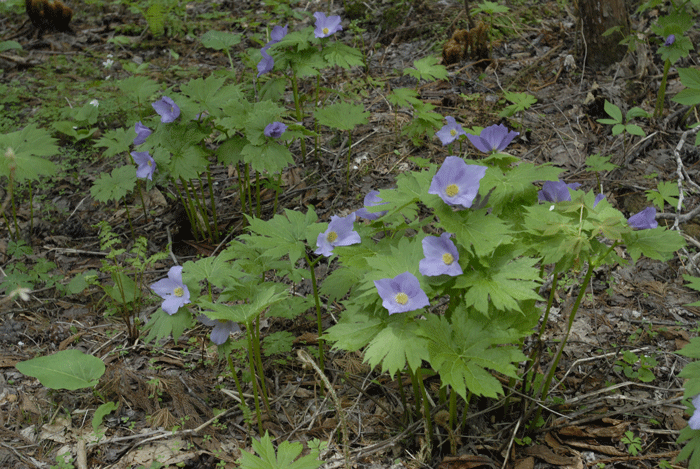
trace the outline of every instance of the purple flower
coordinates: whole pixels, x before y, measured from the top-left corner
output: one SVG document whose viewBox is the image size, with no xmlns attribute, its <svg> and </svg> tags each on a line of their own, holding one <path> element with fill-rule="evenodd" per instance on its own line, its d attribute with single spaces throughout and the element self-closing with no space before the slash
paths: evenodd
<svg viewBox="0 0 700 469">
<path fill-rule="evenodd" d="M 568 189 L 576 190 L 581 185 L 578 183 L 572 183 L 568 184 L 560 180 L 556 181 L 545 181 L 542 188 L 538 193 L 538 200 L 541 201 L 554 202 L 571 201 L 571 196 Z"/>
<path fill-rule="evenodd" d="M 164 299 L 161 307 L 167 314 L 172 315 L 176 314 L 180 307 L 190 303 L 190 294 L 188 289 L 182 280 L 182 266 L 172 266 L 169 271 L 167 279 L 162 279 L 152 285 L 151 288 L 155 293 Z"/>
<path fill-rule="evenodd" d="M 427 296 L 421 288 L 418 280 L 414 275 L 409 272 L 405 272 L 395 277 L 373 281 L 382 300 L 382 305 L 392 314 L 413 311 L 429 305 L 429 301 Z"/>
<path fill-rule="evenodd" d="M 628 224 L 632 227 L 638 229 L 653 229 L 658 227 L 658 222 L 655 220 L 656 210 L 654 207 L 648 207 L 636 214 L 631 216 L 628 220 Z"/>
<path fill-rule="evenodd" d="M 148 152 L 131 152 L 132 158 L 137 165 L 136 176 L 141 179 L 146 178 L 151 181 L 156 168 L 155 160 L 150 156 Z"/>
<path fill-rule="evenodd" d="M 605 195 L 602 193 L 598 193 L 600 194 L 596 195 L 593 206 L 595 208 L 599 202 L 605 199 Z"/>
<path fill-rule="evenodd" d="M 484 153 L 490 153 L 494 151 L 503 151 L 515 137 L 519 135 L 519 132 L 509 131 L 504 125 L 500 124 L 501 125 L 494 125 L 484 128 L 478 136 L 467 134 L 467 136 L 473 145 L 480 151 Z"/>
<path fill-rule="evenodd" d="M 447 145 L 458 139 L 460 135 L 466 135 L 466 133 L 463 129 L 460 124 L 458 124 L 452 116 L 444 117 L 448 123 L 441 128 L 436 134 L 442 143 L 443 146 Z"/>
<path fill-rule="evenodd" d="M 461 158 L 454 156 L 448 156 L 433 178 L 428 193 L 439 195 L 446 204 L 450 205 L 470 208 L 479 190 L 479 181 L 484 177 L 487 168 L 485 166 L 473 165 L 468 165 Z"/>
<path fill-rule="evenodd" d="M 271 39 L 269 43 L 268 41 L 268 46 L 279 42 L 286 36 L 288 29 L 288 24 L 283 27 L 279 26 L 275 26 L 270 34 Z"/>
<path fill-rule="evenodd" d="M 332 253 L 334 246 L 346 246 L 362 242 L 361 241 L 359 234 L 353 230 L 353 224 L 356 218 L 355 212 L 345 217 L 332 216 L 328 228 L 325 232 L 319 234 L 317 240 L 317 249 L 314 253 L 318 255 L 329 257 Z"/>
<path fill-rule="evenodd" d="M 230 334 L 241 330 L 237 323 L 227 320 L 213 320 L 204 315 L 198 316 L 198 320 L 207 326 L 214 327 L 210 335 L 210 338 L 212 342 L 218 345 L 224 344 L 228 339 Z"/>
<path fill-rule="evenodd" d="M 379 196 L 379 191 L 374 190 L 367 193 L 364 199 L 364 207 L 354 212 L 359 217 L 361 217 L 370 220 L 375 220 L 379 218 L 387 213 L 387 211 L 383 211 L 372 213 L 368 212 L 367 207 L 371 207 L 379 205 L 383 205 L 388 202 L 382 202 L 382 200 Z"/>
<path fill-rule="evenodd" d="M 696 430 L 700 430 L 700 394 L 699 394 L 692 398 L 692 404 L 695 409 L 693 414 L 689 420 L 688 425 L 691 429 Z"/>
<path fill-rule="evenodd" d="M 666 39 L 664 45 L 664 46 L 668 47 L 672 45 L 675 41 L 675 36 L 674 34 L 670 34 Z"/>
<path fill-rule="evenodd" d="M 260 61 L 257 65 L 258 72 L 257 77 L 259 77 L 264 74 L 268 73 L 273 70 L 274 64 L 274 60 L 267 52 L 268 46 L 264 46 L 261 50 L 262 59 Z"/>
<path fill-rule="evenodd" d="M 133 141 L 133 145 L 136 146 L 141 145 L 145 140 L 152 132 L 149 128 L 144 125 L 139 121 L 135 125 L 135 131 L 137 135 Z"/>
<path fill-rule="evenodd" d="M 274 138 L 278 138 L 282 136 L 282 134 L 286 131 L 287 127 L 286 125 L 280 122 L 275 121 L 267 125 L 264 130 L 264 135 L 268 137 Z"/>
<path fill-rule="evenodd" d="M 458 263 L 459 255 L 456 247 L 450 238 L 452 233 L 443 233 L 440 237 L 428 236 L 422 240 L 423 250 L 425 258 L 419 261 L 419 272 L 426 276 L 437 276 L 442 275 L 457 276 L 463 273 L 462 269 Z"/>
<path fill-rule="evenodd" d="M 180 114 L 180 108 L 176 105 L 172 99 L 164 95 L 159 101 L 152 103 L 152 106 L 157 113 L 161 116 L 161 123 L 170 123 L 174 121 Z"/>
<path fill-rule="evenodd" d="M 340 16 L 333 16 L 327 17 L 323 12 L 317 12 L 313 15 L 316 19 L 315 28 L 314 33 L 316 38 L 324 38 L 329 36 L 342 29 Z"/>
</svg>

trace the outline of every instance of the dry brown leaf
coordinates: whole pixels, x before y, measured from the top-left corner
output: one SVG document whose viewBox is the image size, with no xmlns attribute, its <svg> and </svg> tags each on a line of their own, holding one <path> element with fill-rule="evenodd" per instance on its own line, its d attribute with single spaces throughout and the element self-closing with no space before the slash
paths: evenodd
<svg viewBox="0 0 700 469">
<path fill-rule="evenodd" d="M 557 454 L 550 449 L 543 445 L 536 445 L 523 449 L 525 454 L 536 457 L 550 464 L 553 464 L 559 466 L 574 466 L 580 458 L 565 456 Z"/>
</svg>

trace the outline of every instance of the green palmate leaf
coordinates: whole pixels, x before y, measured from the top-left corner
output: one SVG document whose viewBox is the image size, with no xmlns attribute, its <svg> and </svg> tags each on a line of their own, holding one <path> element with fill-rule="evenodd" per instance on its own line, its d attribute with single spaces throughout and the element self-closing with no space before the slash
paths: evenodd
<svg viewBox="0 0 700 469">
<path fill-rule="evenodd" d="M 58 152 L 58 148 L 48 131 L 37 128 L 35 124 L 30 124 L 20 131 L 0 135 L 0 176 L 13 177 L 15 181 L 21 182 L 27 180 L 37 180 L 42 176 L 50 176 L 56 173 L 56 169 L 54 163 L 41 157 L 53 156 Z"/>
<path fill-rule="evenodd" d="M 316 459 L 318 456 L 318 450 L 312 450 L 311 454 L 296 459 L 301 454 L 303 447 L 301 443 L 284 441 L 280 444 L 276 453 L 271 441 L 267 432 L 260 440 L 253 440 L 252 445 L 254 451 L 259 457 L 245 451 L 241 451 L 240 465 L 241 469 L 316 469 L 324 463 Z"/>
<path fill-rule="evenodd" d="M 471 248 L 477 256 L 488 255 L 497 247 L 511 242 L 511 228 L 502 220 L 494 216 L 490 216 L 487 209 L 473 210 L 468 209 L 455 212 L 437 196 L 431 195 L 425 198 L 426 205 L 435 207 L 435 213 L 439 218 L 439 223 L 446 231 L 454 234 L 456 241 L 467 249 Z"/>
<path fill-rule="evenodd" d="M 381 373 L 388 372 L 392 378 L 396 373 L 405 369 L 407 364 L 414 370 L 420 367 L 422 360 L 428 359 L 428 344 L 427 340 L 417 335 L 420 326 L 405 314 L 396 314 L 389 317 L 386 325 L 371 341 L 365 351 L 365 361 L 373 368 L 381 364 Z"/>
<path fill-rule="evenodd" d="M 542 300 L 536 292 L 537 282 L 540 278 L 538 269 L 534 267 L 537 259 L 527 258 L 512 259 L 507 253 L 503 253 L 499 256 L 495 255 L 488 260 L 488 267 L 476 266 L 470 271 L 456 279 L 455 288 L 464 289 L 464 301 L 484 315 L 488 315 L 490 307 L 505 311 L 517 311 L 521 313 L 520 302 L 527 300 Z"/>
<path fill-rule="evenodd" d="M 95 146 L 107 148 L 102 154 L 103 157 L 111 157 L 121 153 L 126 153 L 130 151 L 133 141 L 136 136 L 133 126 L 126 129 L 122 128 L 113 129 L 108 131 L 101 137 L 95 141 Z"/>
<path fill-rule="evenodd" d="M 99 378 L 104 374 L 105 368 L 104 362 L 98 358 L 81 352 L 77 350 L 65 350 L 52 355 L 40 357 L 25 361 L 16 364 L 16 368 L 23 374 L 37 378 L 45 386 L 51 389 L 62 389 L 73 390 L 97 385 Z"/>
<path fill-rule="evenodd" d="M 134 302 L 136 300 L 136 296 L 139 292 L 137 289 L 135 281 L 123 272 L 112 272 L 111 277 L 112 277 L 113 285 L 102 285 L 102 287 L 107 294 L 117 303 L 123 305 Z"/>
<path fill-rule="evenodd" d="M 284 215 L 278 214 L 271 219 L 266 221 L 255 218 L 248 218 L 250 234 L 239 237 L 252 248 L 260 250 L 267 257 L 274 259 L 281 258 L 288 254 L 290 262 L 294 265 L 300 257 L 305 255 L 307 237 L 312 237 L 314 244 L 318 234 L 325 229 L 323 224 L 317 224 L 317 214 L 310 206 L 306 214 L 296 211 L 286 209 Z"/>
<path fill-rule="evenodd" d="M 700 292 L 700 277 L 695 277 L 688 275 L 683 274 L 683 278 L 687 281 L 690 282 L 687 287 Z M 700 301 L 692 303 L 687 306 L 700 306 Z M 698 346 L 700 351 L 700 341 L 698 341 Z M 700 353 L 698 356 L 693 358 L 700 358 Z M 694 339 L 691 339 L 692 344 Z M 683 350 L 687 347 L 686 345 Z"/>
<path fill-rule="evenodd" d="M 507 213 L 516 212 L 522 212 L 521 205 L 529 203 L 536 198 L 537 186 L 533 185 L 534 181 L 557 180 L 562 169 L 551 166 L 538 166 L 528 163 L 521 163 L 505 172 L 491 167 L 480 182 L 480 193 L 488 195 L 488 205 L 493 208 L 493 213 L 498 214 L 502 211 Z M 516 203 L 523 200 L 522 204 Z M 494 191 L 489 192 L 493 187 Z"/>
<path fill-rule="evenodd" d="M 357 351 L 369 344 L 376 335 L 385 327 L 385 323 L 381 319 L 374 317 L 366 311 L 366 307 L 363 305 L 346 304 L 347 308 L 342 317 L 340 322 L 326 330 L 323 337 L 330 342 L 334 343 L 333 348 L 348 351 Z"/>
<path fill-rule="evenodd" d="M 327 64 L 318 50 L 311 48 L 295 53 L 292 57 L 294 58 L 290 61 L 290 65 L 296 76 L 299 78 L 315 76 L 319 75 L 321 69 L 325 68 Z"/>
<path fill-rule="evenodd" d="M 499 117 L 510 117 L 517 113 L 525 110 L 531 107 L 538 100 L 535 97 L 527 93 L 523 93 L 505 92 L 504 95 L 505 99 L 513 103 L 505 108 L 499 115 Z"/>
<path fill-rule="evenodd" d="M 135 76 L 126 78 L 117 82 L 117 86 L 121 89 L 125 98 L 132 99 L 138 103 L 141 104 L 145 103 L 151 99 L 156 92 L 160 90 L 160 85 L 156 82 L 144 76 Z"/>
<path fill-rule="evenodd" d="M 98 201 L 104 203 L 111 201 L 118 201 L 134 189 L 136 182 L 136 167 L 129 165 L 116 168 L 112 170 L 111 174 L 103 173 L 95 182 L 90 190 L 91 195 Z"/>
<path fill-rule="evenodd" d="M 696 395 L 700 394 L 700 362 L 696 361 L 686 364 L 683 369 L 678 376 L 685 379 L 684 386 L 684 393 L 686 397 L 693 397 Z M 687 352 L 693 355 L 697 355 L 697 346 L 693 345 L 694 350 Z M 683 350 L 689 347 L 688 344 Z"/>
<path fill-rule="evenodd" d="M 418 92 L 410 88 L 396 88 L 387 96 L 387 100 L 391 103 L 397 106 L 407 107 L 422 103 L 418 97 Z"/>
<path fill-rule="evenodd" d="M 438 60 L 436 56 L 428 56 L 424 58 L 414 61 L 414 68 L 408 68 L 404 69 L 404 75 L 409 75 L 419 80 L 424 79 L 430 81 L 439 80 L 443 80 L 448 77 L 447 70 L 443 65 L 438 64 Z"/>
<path fill-rule="evenodd" d="M 277 284 L 273 284 L 266 287 L 262 285 L 256 288 L 255 292 L 249 300 L 251 302 L 244 304 L 227 305 L 221 304 L 213 304 L 202 301 L 198 302 L 203 308 L 212 310 L 203 312 L 211 319 L 218 320 L 227 320 L 239 323 L 248 323 L 254 319 L 264 311 L 275 304 L 285 300 L 288 295 L 287 291 L 283 289 L 283 285 Z"/>
<path fill-rule="evenodd" d="M 337 41 L 323 47 L 322 51 L 323 57 L 330 66 L 336 65 L 341 67 L 347 69 L 353 66 L 364 66 L 362 54 L 360 51 L 341 42 Z"/>
<path fill-rule="evenodd" d="M 215 50 L 227 50 L 241 42 L 241 35 L 223 31 L 210 30 L 200 37 L 203 46 Z"/>
<path fill-rule="evenodd" d="M 593 171 L 597 172 L 608 171 L 612 171 L 620 166 L 610 163 L 610 156 L 603 156 L 599 154 L 595 154 L 587 157 L 586 160 L 587 171 Z"/>
<path fill-rule="evenodd" d="M 691 88 L 682 90 L 673 97 L 672 100 L 673 101 L 683 105 L 693 106 L 699 104 L 700 104 L 700 89 L 689 89 Z"/>
<path fill-rule="evenodd" d="M 365 276 L 364 283 L 368 284 L 373 291 L 377 294 L 373 287 L 373 281 L 386 278 L 392 278 L 407 271 L 416 276 L 420 280 L 424 279 L 418 270 L 419 262 L 424 256 L 421 238 L 415 237 L 409 238 L 403 237 L 396 243 L 390 240 L 380 242 L 380 247 L 382 250 L 372 257 L 367 259 L 367 264 L 371 270 Z"/>
<path fill-rule="evenodd" d="M 632 260 L 636 262 L 642 254 L 650 258 L 657 260 L 665 261 L 672 258 L 674 253 L 685 245 L 685 241 L 677 231 L 670 231 L 660 227 L 660 228 L 639 230 L 623 234 L 622 237 Z"/>
<path fill-rule="evenodd" d="M 192 327 L 193 319 L 189 309 L 185 307 L 181 307 L 175 315 L 169 315 L 160 308 L 152 315 L 144 327 L 144 331 L 148 331 L 148 336 L 144 339 L 147 343 L 153 340 L 159 341 L 172 335 L 173 339 L 176 343 L 186 328 Z"/>
<path fill-rule="evenodd" d="M 681 79 L 681 83 L 687 88 L 690 88 L 700 90 L 700 70 L 693 68 L 679 68 L 678 70 L 679 78 Z"/>
<path fill-rule="evenodd" d="M 428 315 L 425 321 L 421 321 L 418 334 L 427 339 L 431 366 L 440 374 L 443 386 L 450 385 L 463 399 L 467 399 L 467 391 L 479 396 L 496 397 L 503 392 L 500 382 L 485 369 L 492 369 L 513 378 L 517 378 L 517 362 L 527 359 L 518 348 L 505 345 L 519 339 L 519 334 L 470 319 L 464 310 L 459 310 L 452 313 L 453 323 L 443 316 Z"/>
<path fill-rule="evenodd" d="M 681 431 L 677 440 L 679 444 L 686 442 L 684 446 L 674 461 L 680 462 L 690 458 L 688 465 L 689 468 L 696 468 L 700 467 L 700 430 L 694 430 L 689 427 L 685 427 Z"/>
<path fill-rule="evenodd" d="M 262 173 L 273 174 L 278 173 L 288 166 L 294 164 L 293 156 L 287 147 L 276 142 L 270 141 L 258 146 L 254 145 L 247 145 L 242 149 L 241 154 L 243 161 L 250 164 L 252 169 Z"/>
<path fill-rule="evenodd" d="M 365 124 L 368 122 L 369 112 L 364 111 L 364 106 L 360 104 L 353 104 L 345 102 L 338 102 L 317 110 L 314 114 L 319 124 L 332 128 L 342 130 L 349 131 L 358 125 Z"/>
<path fill-rule="evenodd" d="M 263 133 L 266 126 L 275 121 L 279 121 L 285 112 L 284 108 L 273 102 L 269 101 L 262 101 L 254 104 L 251 111 L 247 114 L 247 118 L 244 125 L 244 130 L 246 138 L 254 145 L 260 145 L 267 141 L 267 137 Z"/>
<path fill-rule="evenodd" d="M 657 184 L 657 190 L 652 190 L 646 191 L 646 198 L 655 205 L 658 209 L 663 210 L 665 204 L 667 203 L 674 207 L 677 207 L 678 201 L 679 191 L 677 183 L 669 181 L 666 182 L 662 181 Z"/>
<path fill-rule="evenodd" d="M 224 251 L 218 255 L 203 258 L 196 261 L 189 261 L 184 264 L 183 269 L 183 278 L 186 283 L 204 280 L 208 281 L 213 286 L 223 289 L 240 284 L 237 280 L 245 274 L 230 264 L 234 254 L 229 251 Z"/>
<path fill-rule="evenodd" d="M 21 44 L 15 41 L 7 40 L 9 41 L 1 41 L 0 44 L 0 52 L 2 52 L 8 50 L 21 50 L 22 48 Z"/>
<path fill-rule="evenodd" d="M 245 146 L 249 144 L 249 142 L 245 137 L 233 136 L 222 143 L 216 151 L 216 155 L 219 162 L 225 165 L 235 165 L 238 163 L 243 161 L 242 151 Z"/>
</svg>

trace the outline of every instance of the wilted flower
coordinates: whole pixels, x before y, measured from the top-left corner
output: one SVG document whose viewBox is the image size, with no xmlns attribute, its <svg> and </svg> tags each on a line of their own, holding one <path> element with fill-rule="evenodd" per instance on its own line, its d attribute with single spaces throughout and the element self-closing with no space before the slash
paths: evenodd
<svg viewBox="0 0 700 469">
<path fill-rule="evenodd" d="M 414 275 L 409 272 L 405 272 L 395 277 L 373 281 L 382 300 L 382 305 L 392 314 L 413 311 L 429 305 L 429 301 L 427 296 L 421 288 L 418 280 Z"/>
<path fill-rule="evenodd" d="M 672 45 L 675 41 L 675 36 L 674 34 L 670 34 L 666 39 L 664 45 L 665 46 L 667 47 Z"/>
<path fill-rule="evenodd" d="M 458 139 L 460 135 L 466 135 L 466 133 L 463 129 L 460 124 L 458 124 L 454 118 L 450 116 L 444 117 L 448 123 L 442 127 L 439 131 L 436 132 L 436 136 L 441 140 L 443 146 L 447 145 Z"/>
<path fill-rule="evenodd" d="M 314 16 L 316 20 L 314 33 L 316 38 L 324 38 L 329 36 L 342 29 L 340 16 L 334 16 L 326 17 L 325 13 L 319 12 L 315 12 Z"/>
<path fill-rule="evenodd" d="M 146 178 L 152 181 L 152 177 L 156 168 L 155 160 L 150 156 L 148 152 L 131 152 L 132 158 L 137 165 L 136 176 L 141 179 Z"/>
<path fill-rule="evenodd" d="M 355 212 L 345 217 L 332 216 L 328 228 L 325 232 L 319 234 L 317 240 L 317 249 L 314 254 L 330 257 L 335 246 L 346 246 L 362 242 L 361 241 L 359 234 L 353 230 L 353 224 L 356 218 Z"/>
<path fill-rule="evenodd" d="M 20 299 L 24 301 L 29 301 L 30 299 L 29 293 L 32 293 L 31 289 L 24 287 L 18 287 L 12 291 L 7 295 L 11 299 L 17 296 L 19 296 Z"/>
<path fill-rule="evenodd" d="M 473 165 L 467 165 L 465 161 L 458 157 L 454 156 L 448 156 L 433 178 L 428 193 L 439 195 L 446 204 L 456 206 L 460 206 L 470 208 L 479 191 L 479 181 L 484 177 L 487 168 L 485 166 Z"/>
<path fill-rule="evenodd" d="M 568 184 L 560 180 L 556 181 L 545 181 L 542 188 L 538 193 L 538 200 L 541 201 L 554 202 L 571 201 L 571 196 L 569 189 L 575 190 L 581 185 L 578 183 L 572 183 Z"/>
<path fill-rule="evenodd" d="M 367 207 L 371 207 L 379 205 L 383 205 L 387 203 L 382 201 L 382 200 L 379 196 L 379 191 L 375 190 L 368 192 L 364 199 L 364 207 L 355 211 L 355 214 L 360 217 L 370 220 L 375 220 L 379 218 L 387 213 L 387 211 L 381 211 L 373 213 L 368 212 Z"/>
<path fill-rule="evenodd" d="M 267 46 L 280 42 L 286 35 L 288 30 L 288 24 L 283 27 L 278 25 L 273 28 L 270 34 L 271 39 Z"/>
<path fill-rule="evenodd" d="M 658 222 L 655 220 L 656 210 L 654 207 L 648 207 L 636 214 L 631 216 L 628 220 L 628 224 L 632 227 L 638 229 L 653 229 L 658 227 Z"/>
<path fill-rule="evenodd" d="M 258 72 L 257 77 L 258 77 L 269 72 L 273 70 L 274 64 L 274 60 L 267 52 L 267 47 L 263 47 L 261 50 L 262 59 L 258 62 L 257 67 Z"/>
<path fill-rule="evenodd" d="M 280 122 L 275 121 L 267 125 L 264 130 L 264 135 L 268 137 L 274 138 L 278 138 L 282 136 L 282 134 L 286 131 L 287 127 L 286 125 Z"/>
<path fill-rule="evenodd" d="M 490 153 L 494 151 L 503 151 L 515 137 L 519 135 L 519 132 L 509 131 L 504 125 L 500 124 L 501 125 L 494 125 L 484 128 L 478 136 L 467 134 L 467 136 L 473 145 L 480 151 L 484 153 Z"/>
<path fill-rule="evenodd" d="M 151 289 L 158 295 L 164 299 L 161 307 L 167 314 L 172 315 L 176 314 L 180 307 L 190 303 L 190 294 L 188 288 L 182 281 L 182 266 L 172 266 L 169 271 L 167 279 L 162 279 L 151 285 Z"/>
<path fill-rule="evenodd" d="M 700 394 L 699 394 L 692 398 L 692 404 L 695 409 L 693 414 L 689 420 L 688 425 L 691 429 L 696 430 L 700 430 Z"/>
<path fill-rule="evenodd" d="M 170 123 L 174 121 L 180 114 L 180 108 L 176 105 L 172 99 L 164 95 L 159 101 L 152 103 L 152 106 L 157 113 L 161 116 L 161 123 Z"/>
<path fill-rule="evenodd" d="M 145 140 L 152 132 L 149 128 L 144 125 L 139 121 L 135 125 L 135 131 L 137 135 L 132 144 L 136 146 L 143 144 Z"/>
<path fill-rule="evenodd" d="M 457 276 L 463 273 L 462 269 L 458 263 L 459 255 L 456 247 L 450 238 L 452 233 L 443 233 L 440 237 L 430 236 L 425 237 L 422 241 L 423 250 L 425 258 L 419 261 L 419 272 L 424 275 L 429 276 L 437 276 L 442 275 Z"/>
<path fill-rule="evenodd" d="M 224 344 L 228 339 L 230 334 L 241 330 L 238 324 L 232 321 L 226 320 L 213 320 L 204 315 L 198 316 L 198 320 L 207 326 L 214 327 L 210 335 L 210 338 L 212 342 L 218 345 Z"/>
</svg>

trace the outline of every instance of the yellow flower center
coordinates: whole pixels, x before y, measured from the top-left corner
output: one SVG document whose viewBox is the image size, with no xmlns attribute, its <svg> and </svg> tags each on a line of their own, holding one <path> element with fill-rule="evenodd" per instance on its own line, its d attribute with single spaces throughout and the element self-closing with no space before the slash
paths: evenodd
<svg viewBox="0 0 700 469">
<path fill-rule="evenodd" d="M 152 166 L 152 161 L 148 160 L 147 163 L 148 166 Z"/>
<path fill-rule="evenodd" d="M 324 35 L 328 35 L 329 33 L 329 28 L 325 27 L 327 28 L 322 28 L 322 31 Z"/>
<path fill-rule="evenodd" d="M 457 131 L 455 129 L 451 129 L 450 131 L 450 135 L 453 137 L 455 137 L 457 135 Z"/>
<path fill-rule="evenodd" d="M 182 297 L 184 294 L 184 289 L 181 287 L 177 287 L 173 290 L 173 294 L 178 297 Z"/>
<path fill-rule="evenodd" d="M 338 235 L 335 231 L 331 231 L 327 236 L 327 240 L 330 244 L 338 239 Z"/>
<path fill-rule="evenodd" d="M 395 295 L 395 300 L 398 304 L 405 305 L 408 301 L 408 297 L 405 293 L 401 292 Z"/>
<path fill-rule="evenodd" d="M 451 265 L 454 261 L 454 257 L 449 253 L 444 253 L 442 256 L 442 258 L 443 262 L 447 265 Z"/>
<path fill-rule="evenodd" d="M 448 197 L 452 197 L 456 196 L 459 192 L 459 187 L 455 184 L 451 184 L 446 187 L 446 193 Z"/>
</svg>

